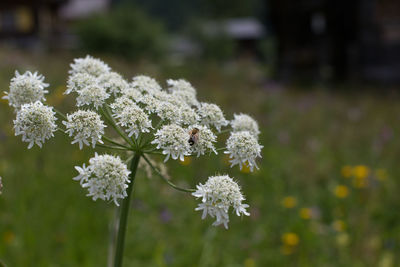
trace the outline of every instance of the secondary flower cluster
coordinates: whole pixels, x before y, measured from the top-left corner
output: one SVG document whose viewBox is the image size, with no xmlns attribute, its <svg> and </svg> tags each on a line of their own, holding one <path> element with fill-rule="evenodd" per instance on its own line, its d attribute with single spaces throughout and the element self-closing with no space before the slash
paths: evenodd
<svg viewBox="0 0 400 267">
<path fill-rule="evenodd" d="M 79 181 L 83 188 L 88 188 L 89 193 L 86 195 L 92 197 L 94 201 L 99 198 L 103 200 L 113 200 L 116 205 L 119 205 L 117 201 L 118 199 L 127 197 L 126 189 L 130 183 L 129 176 L 130 172 L 120 158 L 106 154 L 104 155 L 99 155 L 96 153 L 94 157 L 89 160 L 89 166 L 85 168 L 85 164 L 81 167 L 76 166 L 75 168 L 79 173 L 79 175 L 72 179 Z"/>
<path fill-rule="evenodd" d="M 203 210 L 202 219 L 209 215 L 212 217 L 216 217 L 216 221 L 212 224 L 216 226 L 222 224 L 227 228 L 228 228 L 229 217 L 228 212 L 231 206 L 238 216 L 242 215 L 251 215 L 246 210 L 248 205 L 242 203 L 245 199 L 240 190 L 240 186 L 227 175 L 220 176 L 211 176 L 206 183 L 197 185 L 197 190 L 191 195 L 202 199 L 202 203 L 197 206 L 196 210 Z"/>
<path fill-rule="evenodd" d="M 257 122 L 246 114 L 235 114 L 232 121 L 227 120 L 221 108 L 215 104 L 198 101 L 196 89 L 188 81 L 181 79 L 175 80 L 171 79 L 167 80 L 165 89 L 153 78 L 143 75 L 134 76 L 130 82 L 114 71 L 104 62 L 91 56 L 75 59 L 71 65 L 65 95 L 75 95 L 77 109 L 65 116 L 57 111 L 62 121 L 58 127 L 56 123 L 56 111 L 44 103 L 48 85 L 41 74 L 28 72 L 21 75 L 17 72 L 11 80 L 10 89 L 3 98 L 9 100 L 9 105 L 15 108 L 16 116 L 14 121 L 15 135 L 22 135 L 22 140 L 29 143 L 28 148 L 36 144 L 41 147 L 46 140 L 51 138 L 57 130 L 66 134 L 72 139 L 72 144 L 78 143 L 80 150 L 85 146 L 131 151 L 140 155 L 151 154 L 161 154 L 165 156 L 164 163 L 170 159 L 183 161 L 185 156 L 197 156 L 217 154 L 220 149 L 230 156 L 231 167 L 239 165 L 240 169 L 247 164 L 252 172 L 257 167 L 256 160 L 261 157 L 262 146 L 258 143 L 259 128 Z M 97 154 L 89 160 L 89 167 L 76 167 L 79 173 L 74 179 L 79 181 L 93 199 L 112 200 L 118 205 L 118 200 L 126 197 L 129 180 L 129 172 L 125 163 L 118 157 Z M 200 184 L 193 195 L 203 199 L 197 210 L 203 210 L 203 218 L 208 214 L 216 219 L 215 225 L 223 224 L 227 228 L 229 207 L 233 207 L 237 215 L 249 215 L 246 211 L 247 204 L 241 204 L 244 199 L 236 182 L 227 176 L 212 176 L 204 185 Z M 219 133 L 231 131 L 225 147 L 216 149 Z M 120 138 L 116 139 L 106 135 L 106 128 L 115 132 Z"/>
</svg>

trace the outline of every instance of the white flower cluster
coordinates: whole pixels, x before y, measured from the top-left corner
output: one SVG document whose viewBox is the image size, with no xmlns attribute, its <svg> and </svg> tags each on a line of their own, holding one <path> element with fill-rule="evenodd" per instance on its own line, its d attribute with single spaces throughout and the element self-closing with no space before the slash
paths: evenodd
<svg viewBox="0 0 400 267">
<path fill-rule="evenodd" d="M 23 104 L 20 110 L 17 111 L 16 120 L 15 118 L 14 123 L 15 135 L 22 135 L 22 141 L 29 143 L 28 148 L 29 150 L 36 143 L 40 148 L 47 138 L 48 139 L 54 136 L 53 132 L 54 133 L 57 129 L 55 113 L 52 108 L 44 105 L 39 101 L 34 102 L 36 103 Z"/>
<path fill-rule="evenodd" d="M 234 114 L 234 118 L 231 122 L 232 130 L 235 132 L 246 131 L 250 132 L 253 136 L 257 138 L 260 133 L 259 129 L 258 124 L 253 118 L 248 115 L 244 114 Z"/>
<path fill-rule="evenodd" d="M 246 131 L 242 131 L 240 132 L 232 132 L 226 143 L 227 152 L 225 150 L 225 154 L 229 154 L 230 157 L 231 167 L 235 165 L 239 164 L 241 170 L 243 165 L 247 163 L 252 172 L 254 167 L 258 168 L 256 162 L 256 158 L 259 157 L 261 158 L 261 150 L 264 146 L 259 145 L 257 139 L 250 132 Z"/>
<path fill-rule="evenodd" d="M 245 199 L 241 192 L 239 185 L 231 178 L 227 175 L 220 176 L 215 176 L 209 177 L 206 183 L 197 185 L 197 190 L 192 195 L 203 200 L 202 201 L 195 210 L 203 210 L 202 219 L 205 219 L 207 215 L 209 215 L 217 220 L 212 224 L 216 226 L 223 224 L 226 229 L 228 228 L 229 216 L 229 210 L 231 206 L 238 216 L 242 214 L 247 216 L 251 215 L 246 210 L 248 205 L 242 203 Z"/>
<path fill-rule="evenodd" d="M 170 79 L 166 81 L 169 86 L 169 90 L 175 98 L 179 99 L 184 102 L 190 106 L 198 105 L 199 103 L 197 100 L 196 95 L 197 93 L 195 88 L 187 81 L 182 79 L 176 80 L 174 80 Z"/>
<path fill-rule="evenodd" d="M 127 81 L 125 81 L 121 75 L 115 72 L 109 72 L 103 74 L 99 76 L 98 81 L 99 79 L 99 85 L 103 87 L 106 91 L 115 96 L 119 93 L 128 89 L 129 85 Z"/>
<path fill-rule="evenodd" d="M 133 78 L 131 84 L 132 87 L 140 91 L 140 92 L 144 92 L 152 94 L 155 92 L 163 90 L 156 80 L 150 77 L 143 75 L 139 75 L 134 77 Z"/>
<path fill-rule="evenodd" d="M 86 105 L 93 105 L 97 109 L 103 105 L 108 98 L 112 95 L 116 96 L 121 92 L 125 91 L 129 88 L 129 84 L 116 72 L 112 72 L 110 67 L 102 61 L 89 56 L 88 57 L 75 59 L 73 64 L 71 64 L 70 76 L 67 83 L 67 89 L 65 94 L 69 94 L 75 91 L 78 95 L 76 99 L 78 107 Z"/>
<path fill-rule="evenodd" d="M 97 109 L 104 104 L 105 100 L 110 96 L 106 91 L 104 87 L 99 85 L 100 84 L 95 83 L 87 86 L 82 89 L 82 90 L 78 91 L 78 97 L 76 98 L 77 104 L 78 107 L 86 105 L 92 105 Z"/>
<path fill-rule="evenodd" d="M 198 158 L 201 155 L 203 155 L 208 152 L 210 153 L 213 152 L 216 154 L 218 154 L 215 148 L 214 143 L 216 142 L 217 138 L 215 134 L 206 126 L 199 125 L 195 125 L 188 128 L 188 132 L 189 131 L 195 128 L 199 129 L 198 136 L 198 140 L 191 147 L 191 153 L 196 154 Z"/>
<path fill-rule="evenodd" d="M 200 106 L 198 111 L 200 115 L 201 119 L 201 124 L 209 126 L 213 126 L 218 130 L 216 131 L 220 131 L 222 126 L 227 126 L 230 122 L 226 120 L 222 111 L 217 105 L 208 103 L 201 103 L 201 106 Z"/>
<path fill-rule="evenodd" d="M 182 162 L 184 160 L 184 156 L 190 155 L 191 148 L 188 141 L 189 137 L 188 133 L 181 127 L 172 123 L 171 125 L 165 125 L 155 133 L 155 138 L 152 142 L 152 144 L 157 144 L 157 149 L 163 149 L 162 154 L 167 155 L 164 161 L 165 162 L 171 157 L 175 160 L 179 158 Z"/>
<path fill-rule="evenodd" d="M 85 88 L 86 87 L 97 83 L 97 78 L 94 76 L 90 75 L 87 73 L 76 73 L 70 76 L 69 77 L 67 83 L 67 89 L 64 94 L 69 94 L 73 92 L 78 92 Z"/>
<path fill-rule="evenodd" d="M 74 59 L 74 63 L 70 64 L 71 70 L 68 72 L 72 75 L 76 74 L 77 73 L 86 73 L 93 76 L 98 77 L 103 74 L 110 72 L 110 68 L 107 64 L 100 60 L 87 55 L 85 58 L 80 58 Z"/>
<path fill-rule="evenodd" d="M 158 101 L 157 105 L 155 109 L 156 114 L 159 116 L 162 121 L 165 121 L 178 124 L 180 121 L 180 109 L 174 105 L 168 102 L 164 101 Z"/>
<path fill-rule="evenodd" d="M 152 127 L 151 121 L 145 112 L 131 100 L 128 98 L 123 96 L 116 99 L 114 103 L 111 106 L 113 113 L 113 117 L 117 119 L 117 124 L 127 128 L 128 135 L 130 138 L 133 134 L 137 139 L 139 134 L 140 133 L 144 133 L 149 132 Z"/>
<path fill-rule="evenodd" d="M 185 125 L 189 126 L 190 125 L 194 125 L 198 123 L 200 119 L 199 115 L 198 115 L 194 109 L 187 105 L 181 105 L 179 108 L 179 122 L 181 125 Z"/>
<path fill-rule="evenodd" d="M 76 107 L 86 106 L 87 110 L 79 110 L 67 115 L 63 123 L 66 134 L 73 138 L 72 144 L 78 143 L 81 150 L 84 145 L 95 147 L 99 142 L 103 148 L 133 151 L 139 155 L 150 153 L 165 155 L 164 163 L 170 158 L 183 161 L 185 156 L 199 156 L 213 153 L 217 154 L 217 136 L 214 131 L 221 132 L 222 127 L 232 125 L 231 135 L 226 142 L 226 152 L 230 157 L 231 167 L 248 165 L 252 171 L 257 168 L 256 159 L 261 156 L 262 147 L 258 142 L 259 128 L 257 122 L 251 117 L 245 114 L 234 114 L 233 121 L 228 121 L 220 107 L 214 104 L 198 102 L 196 89 L 185 79 L 167 80 L 167 88 L 163 89 L 155 79 L 142 75 L 135 76 L 129 84 L 120 74 L 115 72 L 104 62 L 90 56 L 75 59 L 71 66 L 65 94 L 76 93 Z M 16 117 L 14 121 L 15 135 L 22 135 L 22 140 L 29 143 L 28 148 L 36 144 L 41 147 L 46 140 L 53 136 L 57 129 L 55 113 L 52 108 L 43 104 L 48 85 L 44 81 L 44 77 L 36 73 L 27 72 L 21 75 L 17 71 L 10 84 L 10 90 L 4 98 L 16 109 Z M 81 186 L 89 191 L 87 195 L 94 199 L 111 200 L 118 206 L 118 200 L 126 197 L 130 172 L 120 158 L 108 154 L 96 155 L 89 160 L 89 166 L 75 167 L 79 174 L 74 180 L 80 181 Z M 249 205 L 241 203 L 245 200 L 242 194 L 239 185 L 228 176 L 211 176 L 205 184 L 199 184 L 193 196 L 203 199 L 196 209 L 203 211 L 203 219 L 208 215 L 216 219 L 213 225 L 223 225 L 228 228 L 230 206 L 238 216 L 250 214 L 245 210 Z M 106 126 L 102 118 L 111 125 L 122 138 L 118 140 L 112 140 L 104 135 Z M 103 144 L 102 139 L 112 144 Z M 153 129 L 152 120 L 156 123 Z M 120 140 L 127 141 L 123 145 Z M 170 183 L 175 188 L 180 189 Z"/>
<path fill-rule="evenodd" d="M 67 121 L 63 121 L 63 123 L 66 127 L 66 132 L 70 137 L 74 136 L 74 140 L 70 144 L 79 143 L 79 148 L 82 149 L 84 144 L 88 146 L 91 144 L 94 149 L 97 142 L 103 144 L 101 139 L 104 134 L 104 129 L 106 126 L 99 115 L 96 112 L 88 110 L 79 110 L 71 114 L 67 115 Z"/>
<path fill-rule="evenodd" d="M 94 157 L 89 160 L 89 166 L 85 167 L 85 163 L 82 167 L 76 166 L 75 168 L 80 174 L 73 179 L 80 182 L 81 186 L 88 189 L 88 194 L 94 201 L 98 199 L 107 200 L 113 200 L 116 205 L 119 206 L 118 199 L 124 199 L 127 195 L 126 190 L 130 182 L 129 177 L 130 172 L 120 158 L 108 154 L 100 155 L 96 153 Z"/>
<path fill-rule="evenodd" d="M 15 77 L 12 78 L 10 84 L 10 92 L 5 92 L 6 96 L 1 97 L 9 101 L 9 105 L 15 108 L 20 108 L 22 105 L 36 102 L 37 101 L 45 101 L 45 95 L 48 91 L 44 89 L 50 85 L 44 82 L 44 77 L 36 72 L 32 74 L 32 73 L 28 71 L 21 75 L 17 70 L 15 73 Z"/>
</svg>

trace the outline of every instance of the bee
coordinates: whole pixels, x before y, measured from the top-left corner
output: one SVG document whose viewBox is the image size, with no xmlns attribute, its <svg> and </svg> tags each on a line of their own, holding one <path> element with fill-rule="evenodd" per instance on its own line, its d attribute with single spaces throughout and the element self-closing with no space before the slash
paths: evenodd
<svg viewBox="0 0 400 267">
<path fill-rule="evenodd" d="M 199 136 L 199 129 L 197 128 L 193 128 L 193 129 L 189 131 L 190 139 L 189 137 L 188 143 L 192 146 L 196 143 L 198 142 Z"/>
</svg>

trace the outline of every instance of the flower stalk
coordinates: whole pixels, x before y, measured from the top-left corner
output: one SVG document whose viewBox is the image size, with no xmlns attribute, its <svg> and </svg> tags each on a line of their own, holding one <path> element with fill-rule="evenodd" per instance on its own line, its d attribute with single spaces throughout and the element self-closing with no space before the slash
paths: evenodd
<svg viewBox="0 0 400 267">
<path fill-rule="evenodd" d="M 132 191 L 134 183 L 138 165 L 140 160 L 141 155 L 138 153 L 136 153 L 130 162 L 130 182 L 127 191 L 127 197 L 123 199 L 122 204 L 120 209 L 119 222 L 117 238 L 116 243 L 116 247 L 114 259 L 114 267 L 122 267 L 125 238 L 126 231 L 130 205 L 131 201 Z"/>
</svg>

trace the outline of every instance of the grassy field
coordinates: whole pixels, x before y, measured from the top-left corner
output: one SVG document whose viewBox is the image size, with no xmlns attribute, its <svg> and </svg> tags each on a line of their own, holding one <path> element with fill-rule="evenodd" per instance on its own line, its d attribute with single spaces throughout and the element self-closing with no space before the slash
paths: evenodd
<svg viewBox="0 0 400 267">
<path fill-rule="evenodd" d="M 142 63 L 136 64 L 105 57 L 105 61 L 128 78 L 137 74 L 149 74 L 165 85 L 165 78 L 186 78 L 197 88 L 200 100 L 220 104 L 229 119 L 238 112 L 251 114 L 258 120 L 262 131 L 260 141 L 264 147 L 259 171 L 252 173 L 229 167 L 224 155 L 187 159 L 184 164 L 168 161 L 168 171 L 174 182 L 190 187 L 217 173 L 228 173 L 239 181 L 250 205 L 251 216 L 242 218 L 232 216 L 229 229 L 211 227 L 212 219 L 200 220 L 201 213 L 193 211 L 198 202 L 190 195 L 174 191 L 157 178 L 147 177 L 146 171 L 140 171 L 135 185 L 126 243 L 125 266 L 350 266 L 372 266 L 387 267 L 400 265 L 400 197 L 399 191 L 400 125 L 400 95 L 387 87 L 384 94 L 357 87 L 337 89 L 318 86 L 305 90 L 298 90 L 265 81 L 260 68 L 253 64 L 243 63 L 226 66 L 195 64 L 183 66 L 167 66 Z M 79 150 L 77 145 L 69 145 L 70 140 L 59 135 L 44 144 L 44 148 L 27 150 L 20 137 L 15 137 L 12 129 L 13 111 L 3 99 L 0 103 L 0 174 L 3 178 L 4 189 L 0 199 L 0 260 L 10 266 L 106 266 L 110 228 L 116 209 L 113 204 L 100 201 L 94 202 L 85 196 L 86 192 L 71 178 L 77 175 L 73 167 L 87 161 L 95 153 L 89 149 Z M 6 50 L 0 52 L 0 88 L 6 91 L 14 70 L 39 70 L 51 85 L 48 102 L 66 112 L 71 111 L 74 99 L 63 96 L 68 67 L 74 55 L 32 55 Z"/>
</svg>

